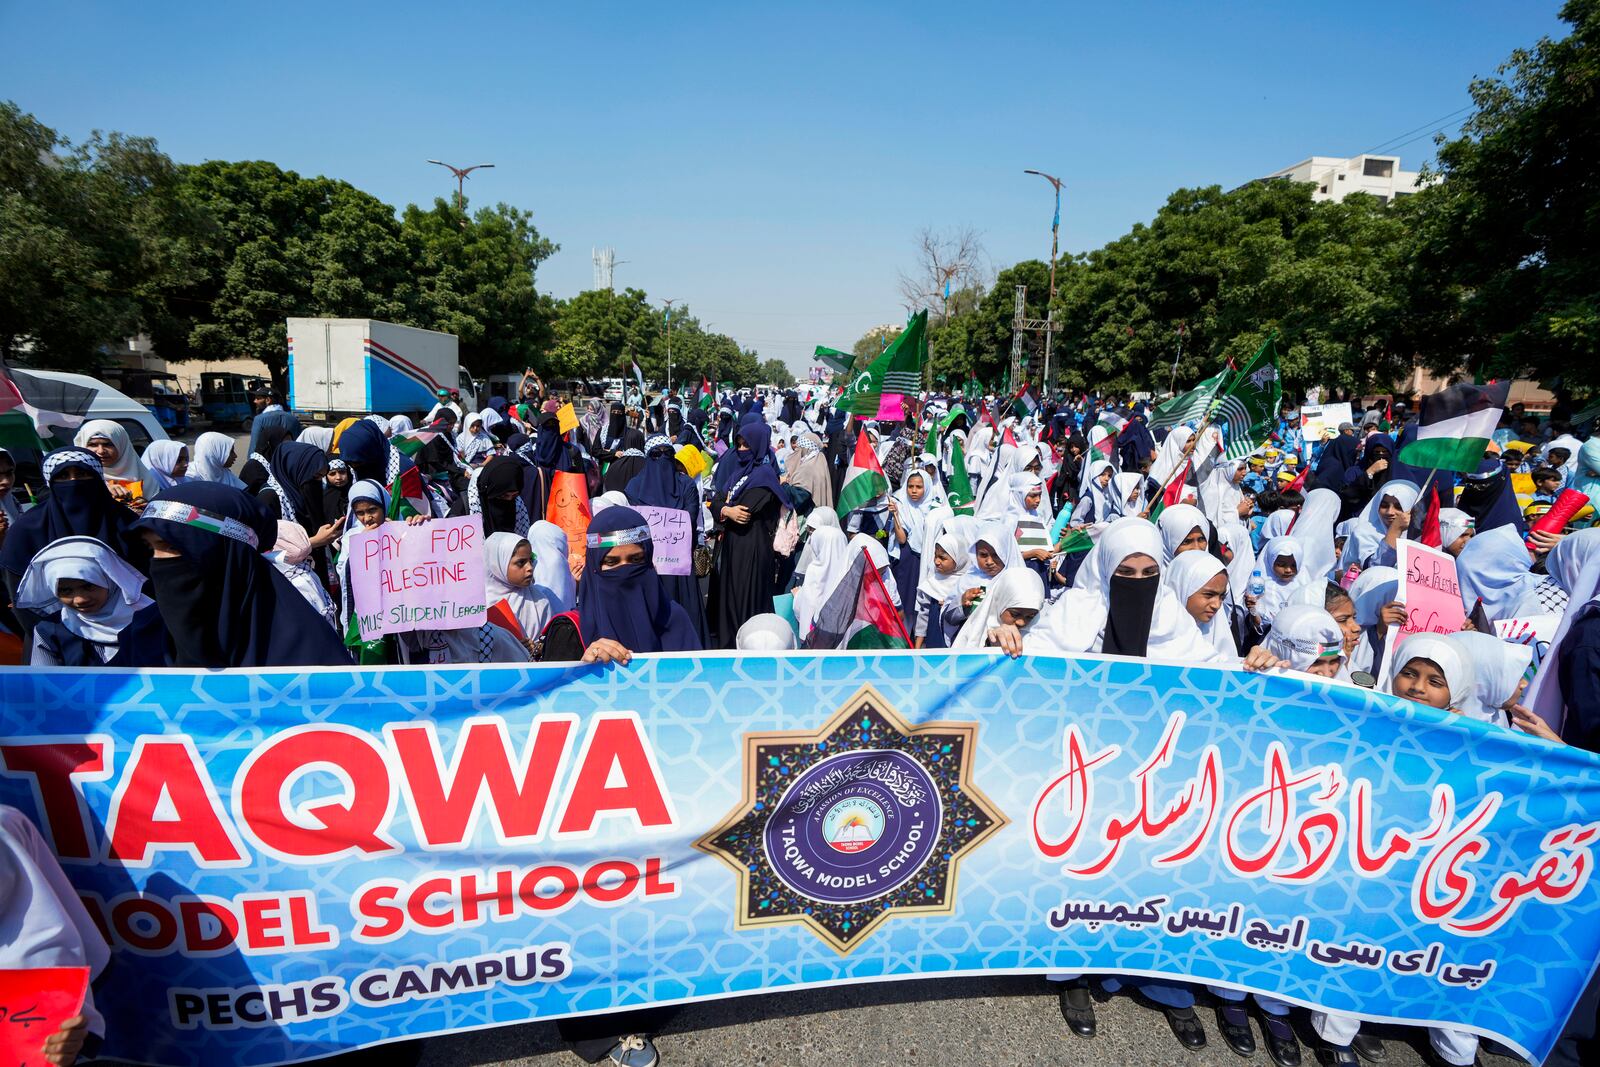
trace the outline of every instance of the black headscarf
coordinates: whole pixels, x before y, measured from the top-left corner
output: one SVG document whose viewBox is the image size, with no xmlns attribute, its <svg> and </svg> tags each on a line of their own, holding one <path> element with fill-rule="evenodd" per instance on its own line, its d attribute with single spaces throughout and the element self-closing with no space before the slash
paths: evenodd
<svg viewBox="0 0 1600 1067">
<path fill-rule="evenodd" d="M 209 668 L 254 668 L 349 664 L 349 659 L 338 633 L 261 553 L 276 543 L 277 525 L 263 505 L 236 489 L 215 483 L 191 482 L 173 486 L 153 498 L 134 528 L 152 530 L 181 554 L 178 558 L 153 559 L 150 566 L 153 595 L 174 647 L 173 665 Z"/>
<path fill-rule="evenodd" d="M 1104 654 L 1144 657 L 1147 652 L 1149 633 L 1156 599 L 1161 587 L 1161 578 L 1157 576 L 1139 578 L 1114 575 L 1109 578 L 1108 612 L 1101 649 Z"/>
<path fill-rule="evenodd" d="M 288 506 L 281 512 L 286 519 L 292 510 L 295 520 L 313 534 L 323 523 L 322 501 L 318 492 L 328 460 L 326 455 L 319 447 L 306 443 L 287 441 L 278 446 L 273 461 L 273 476 Z"/>
<path fill-rule="evenodd" d="M 598 638 L 610 638 L 634 652 L 675 652 L 700 650 L 701 644 L 684 609 L 669 597 L 653 564 L 653 548 L 646 519 L 633 509 L 613 506 L 596 514 L 588 527 L 585 566 L 577 591 L 577 607 L 584 643 L 591 644 Z M 641 544 L 645 554 L 642 562 L 602 571 L 602 563 L 610 548 L 623 543 Z"/>
<path fill-rule="evenodd" d="M 1340 433 L 1326 444 L 1314 473 L 1316 485 L 1337 490 L 1345 485 L 1345 472 L 1357 462 L 1358 441 L 1354 435 Z"/>
<path fill-rule="evenodd" d="M 1503 524 L 1513 526 L 1519 534 L 1526 535 L 1527 526 L 1505 467 L 1497 458 L 1485 457 L 1478 471 L 1463 478 L 1462 487 L 1454 505 L 1472 517 L 1478 535 Z"/>
<path fill-rule="evenodd" d="M 497 532 L 515 533 L 524 537 L 527 529 L 517 530 L 517 498 L 501 499 L 502 494 L 515 493 L 521 496 L 526 465 L 515 457 L 502 455 L 489 458 L 478 475 L 477 490 L 483 519 L 485 536 Z"/>
<path fill-rule="evenodd" d="M 0 567 L 19 576 L 24 573 L 34 555 L 49 544 L 64 537 L 81 536 L 96 538 L 142 572 L 147 572 L 150 553 L 142 537 L 133 528 L 136 516 L 130 509 L 114 500 L 103 478 L 103 467 L 93 454 L 75 446 L 52 451 L 42 460 L 42 471 L 49 490 L 41 503 L 14 521 L 0 549 Z M 69 481 L 56 477 L 70 467 L 92 474 L 90 478 Z"/>
</svg>

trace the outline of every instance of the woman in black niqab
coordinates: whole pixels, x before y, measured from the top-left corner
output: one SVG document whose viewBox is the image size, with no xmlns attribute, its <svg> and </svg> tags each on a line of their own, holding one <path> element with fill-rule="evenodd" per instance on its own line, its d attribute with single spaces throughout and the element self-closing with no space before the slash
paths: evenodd
<svg viewBox="0 0 1600 1067">
<path fill-rule="evenodd" d="M 753 615 L 771 613 L 776 580 L 776 555 L 773 545 L 778 522 L 788 501 L 770 452 L 770 426 L 754 419 L 742 424 L 735 438 L 734 463 L 726 489 L 718 489 L 710 504 L 720 535 L 708 596 L 708 611 L 719 647 L 733 648 L 739 628 Z"/>
<path fill-rule="evenodd" d="M 671 442 L 663 436 L 651 439 L 642 468 L 626 485 L 624 491 L 631 505 L 676 509 L 686 513 L 688 532 L 692 544 L 698 541 L 700 518 L 699 494 L 694 481 L 680 468 Z M 684 609 L 703 647 L 708 644 L 708 627 L 698 579 L 693 575 L 663 575 L 659 577 L 669 596 Z"/>
</svg>

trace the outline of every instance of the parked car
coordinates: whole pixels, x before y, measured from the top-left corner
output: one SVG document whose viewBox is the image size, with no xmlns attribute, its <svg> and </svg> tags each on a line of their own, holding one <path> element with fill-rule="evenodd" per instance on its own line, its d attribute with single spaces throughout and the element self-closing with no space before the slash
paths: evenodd
<svg viewBox="0 0 1600 1067">
<path fill-rule="evenodd" d="M 163 428 L 180 434 L 188 431 L 190 399 L 183 389 L 174 373 L 131 368 L 109 367 L 99 371 L 100 379 L 108 386 L 137 401 L 152 413 Z"/>
<path fill-rule="evenodd" d="M 170 438 L 154 413 L 141 403 L 102 381 L 82 374 L 30 369 L 28 373 L 37 378 L 57 381 L 95 390 L 95 395 L 83 417 L 85 421 L 93 419 L 108 419 L 119 423 L 128 433 L 131 444 L 140 454 L 153 441 Z M 39 489 L 41 453 L 27 449 L 11 448 L 18 466 L 19 480 L 31 490 Z M 45 442 L 48 449 L 71 444 L 74 433 L 65 429 L 57 431 L 53 439 Z"/>
</svg>

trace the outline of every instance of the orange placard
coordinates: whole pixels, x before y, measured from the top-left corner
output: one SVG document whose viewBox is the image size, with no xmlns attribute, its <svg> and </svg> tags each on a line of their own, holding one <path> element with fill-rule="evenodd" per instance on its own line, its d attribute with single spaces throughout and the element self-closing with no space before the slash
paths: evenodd
<svg viewBox="0 0 1600 1067">
<path fill-rule="evenodd" d="M 567 402 L 557 410 L 559 431 L 564 434 L 578 428 L 579 421 L 571 402 Z"/>
<path fill-rule="evenodd" d="M 547 509 L 546 519 L 564 530 L 567 537 L 569 552 L 569 567 L 575 578 L 581 577 L 585 560 L 585 540 L 591 515 L 585 475 L 579 473 L 558 471 L 553 474 Z"/>
</svg>

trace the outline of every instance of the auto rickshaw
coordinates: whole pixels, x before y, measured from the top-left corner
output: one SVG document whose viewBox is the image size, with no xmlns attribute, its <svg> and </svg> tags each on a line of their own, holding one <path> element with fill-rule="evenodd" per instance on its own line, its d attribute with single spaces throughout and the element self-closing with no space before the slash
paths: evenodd
<svg viewBox="0 0 1600 1067">
<path fill-rule="evenodd" d="M 200 392 L 202 412 L 213 425 L 233 425 L 244 429 L 253 412 L 249 394 L 251 380 L 241 374 L 225 372 L 207 372 L 200 376 Z"/>
</svg>

